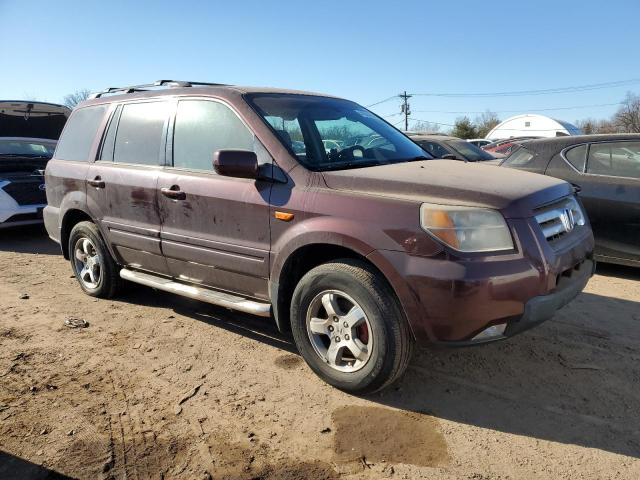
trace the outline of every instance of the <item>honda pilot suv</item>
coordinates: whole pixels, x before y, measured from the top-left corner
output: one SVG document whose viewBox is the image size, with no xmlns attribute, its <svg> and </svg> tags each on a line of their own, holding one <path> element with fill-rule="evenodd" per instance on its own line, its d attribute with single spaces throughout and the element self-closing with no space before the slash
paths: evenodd
<svg viewBox="0 0 640 480">
<path fill-rule="evenodd" d="M 551 317 L 583 289 L 594 269 L 592 231 L 570 184 L 550 177 L 475 163 L 431 159 L 419 146 L 382 119 L 354 102 L 322 94 L 163 80 L 153 84 L 105 90 L 79 105 L 72 113 L 46 171 L 47 206 L 44 212 L 46 228 L 70 263 L 80 286 L 89 295 L 106 298 L 115 296 L 126 280 L 235 310 L 273 318 L 281 332 L 290 332 L 302 357 L 321 378 L 342 390 L 363 394 L 381 389 L 400 377 L 409 362 L 414 344 L 471 345 L 507 338 Z"/>
</svg>

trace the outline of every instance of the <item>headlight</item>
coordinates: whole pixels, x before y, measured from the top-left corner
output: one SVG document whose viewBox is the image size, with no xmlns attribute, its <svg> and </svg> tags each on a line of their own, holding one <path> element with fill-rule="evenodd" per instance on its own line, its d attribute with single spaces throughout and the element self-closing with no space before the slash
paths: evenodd
<svg viewBox="0 0 640 480">
<path fill-rule="evenodd" d="M 505 250 L 510 250 L 514 248 L 511 234 L 503 216 L 497 210 L 460 206 L 452 206 L 423 203 L 420 210 L 421 224 L 425 230 L 447 245 L 456 250 L 464 252 L 485 252 Z"/>
</svg>

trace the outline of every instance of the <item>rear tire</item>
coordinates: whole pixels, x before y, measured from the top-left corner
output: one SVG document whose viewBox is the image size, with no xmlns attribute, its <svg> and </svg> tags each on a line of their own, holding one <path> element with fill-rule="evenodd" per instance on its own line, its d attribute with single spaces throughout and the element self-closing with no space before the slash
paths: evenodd
<svg viewBox="0 0 640 480">
<path fill-rule="evenodd" d="M 298 350 L 312 370 L 326 382 L 342 390 L 356 394 L 369 394 L 387 387 L 399 378 L 407 368 L 412 352 L 414 343 L 408 324 L 393 292 L 382 275 L 365 262 L 351 259 L 342 259 L 316 267 L 303 276 L 294 291 L 291 306 L 292 333 Z"/>
<path fill-rule="evenodd" d="M 73 272 L 83 291 L 88 295 L 101 298 L 112 298 L 119 290 L 123 282 L 119 275 L 119 267 L 112 257 L 96 225 L 88 221 L 83 221 L 74 226 L 69 237 L 68 251 Z"/>
</svg>

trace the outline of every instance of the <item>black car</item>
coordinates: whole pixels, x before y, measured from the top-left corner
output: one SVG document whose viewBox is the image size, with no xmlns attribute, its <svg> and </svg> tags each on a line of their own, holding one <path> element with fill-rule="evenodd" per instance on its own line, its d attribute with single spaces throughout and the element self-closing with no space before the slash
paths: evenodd
<svg viewBox="0 0 640 480">
<path fill-rule="evenodd" d="M 432 156 L 438 158 L 461 160 L 474 162 L 475 161 L 482 161 L 493 160 L 497 157 L 466 141 L 460 138 L 442 135 L 428 135 L 412 133 L 406 133 L 410 138 Z"/>
<path fill-rule="evenodd" d="M 576 185 L 591 222 L 596 242 L 596 257 L 603 262 L 640 266 L 640 134 L 590 135 L 531 140 L 519 145 L 501 162 L 501 166 L 520 169 L 556 177 Z"/>
</svg>

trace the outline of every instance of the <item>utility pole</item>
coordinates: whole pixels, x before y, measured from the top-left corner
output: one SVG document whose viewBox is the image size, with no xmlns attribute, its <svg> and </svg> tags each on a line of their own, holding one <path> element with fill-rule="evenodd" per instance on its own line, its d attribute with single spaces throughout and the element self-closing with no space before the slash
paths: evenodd
<svg viewBox="0 0 640 480">
<path fill-rule="evenodd" d="M 404 94 L 400 94 L 399 97 L 403 99 L 403 102 L 401 106 L 401 113 L 403 113 L 405 117 L 405 131 L 408 131 L 408 118 L 411 113 L 410 108 L 410 106 L 407 99 L 411 98 L 411 95 L 408 95 L 406 91 L 404 91 Z"/>
</svg>

